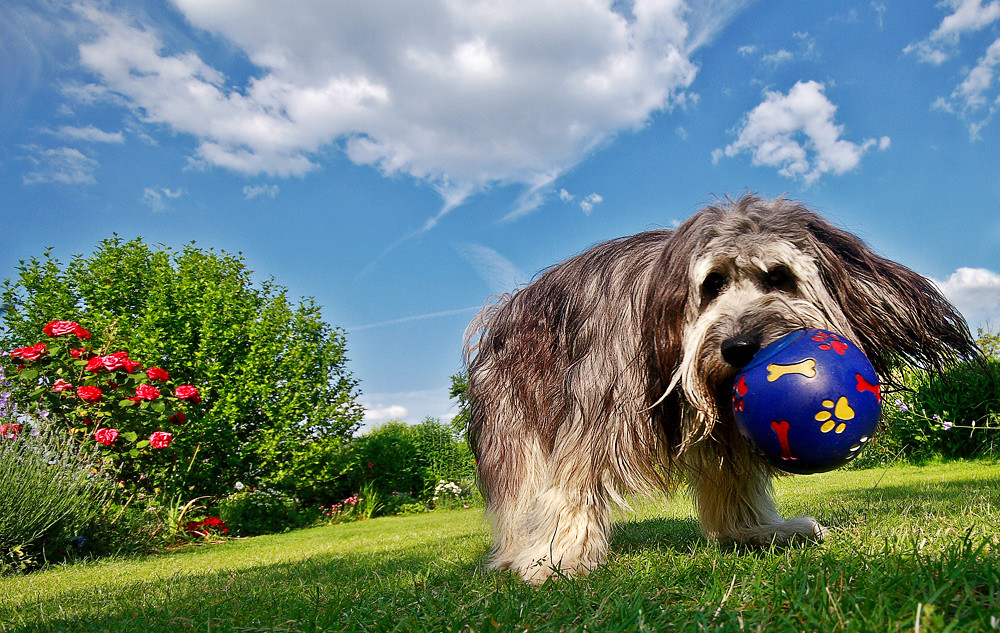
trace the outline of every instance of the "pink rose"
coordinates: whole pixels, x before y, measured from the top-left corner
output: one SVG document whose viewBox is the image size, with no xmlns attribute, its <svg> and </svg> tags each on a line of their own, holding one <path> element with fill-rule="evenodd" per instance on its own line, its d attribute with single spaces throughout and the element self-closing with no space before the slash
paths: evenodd
<svg viewBox="0 0 1000 633">
<path fill-rule="evenodd" d="M 73 389 L 73 385 L 63 379 L 58 379 L 54 384 L 52 390 L 58 392 L 68 391 Z"/>
<path fill-rule="evenodd" d="M 146 370 L 146 374 L 149 380 L 157 380 L 164 381 L 169 380 L 169 374 L 164 370 L 160 368 L 156 367 L 152 367 Z"/>
<path fill-rule="evenodd" d="M 176 388 L 174 396 L 178 398 L 178 399 L 187 400 L 195 404 L 201 403 L 201 397 L 196 387 L 189 385 L 181 385 Z"/>
<path fill-rule="evenodd" d="M 158 431 L 152 434 L 149 438 L 150 447 L 151 446 L 156 449 L 159 449 L 168 447 L 172 441 L 172 434 L 166 432 Z"/>
<path fill-rule="evenodd" d="M 148 384 L 141 384 L 136 390 L 136 396 L 145 400 L 151 401 L 160 397 L 160 393 L 158 389 Z"/>
<path fill-rule="evenodd" d="M 113 428 L 101 428 L 96 431 L 94 437 L 97 442 L 106 446 L 113 446 L 119 434 L 117 430 Z"/>
<path fill-rule="evenodd" d="M 77 393 L 78 397 L 88 403 L 94 403 L 100 400 L 103 394 L 102 390 L 98 387 L 94 386 L 83 386 L 77 389 Z"/>
</svg>

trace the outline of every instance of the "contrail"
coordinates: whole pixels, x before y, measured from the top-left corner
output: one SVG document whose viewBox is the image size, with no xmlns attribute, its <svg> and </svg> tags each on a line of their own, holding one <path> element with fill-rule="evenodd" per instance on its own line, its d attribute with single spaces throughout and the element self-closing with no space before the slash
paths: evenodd
<svg viewBox="0 0 1000 633">
<path fill-rule="evenodd" d="M 442 311 L 411 316 L 373 323 L 359 325 L 345 328 L 345 330 L 353 332 L 380 327 L 399 324 L 414 321 L 449 316 L 482 310 L 481 306 Z"/>
</svg>

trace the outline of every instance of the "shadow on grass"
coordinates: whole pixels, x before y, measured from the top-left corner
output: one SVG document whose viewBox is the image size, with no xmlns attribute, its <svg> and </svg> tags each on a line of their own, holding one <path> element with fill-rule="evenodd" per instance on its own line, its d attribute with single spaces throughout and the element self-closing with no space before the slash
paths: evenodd
<svg viewBox="0 0 1000 633">
<path fill-rule="evenodd" d="M 610 543 L 611 550 L 629 554 L 640 552 L 650 549 L 660 549 L 681 552 L 689 552 L 696 544 L 705 542 L 696 520 L 692 518 L 683 519 L 671 518 L 651 518 L 637 521 L 623 521 L 615 524 Z"/>
</svg>

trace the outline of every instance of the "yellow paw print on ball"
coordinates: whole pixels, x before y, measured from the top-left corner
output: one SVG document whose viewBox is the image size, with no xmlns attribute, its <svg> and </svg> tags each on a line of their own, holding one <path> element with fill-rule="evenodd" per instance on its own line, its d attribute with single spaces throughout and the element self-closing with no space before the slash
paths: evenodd
<svg viewBox="0 0 1000 633">
<path fill-rule="evenodd" d="M 832 400 L 825 400 L 821 403 L 826 410 L 822 410 L 815 415 L 815 419 L 823 424 L 820 428 L 821 432 L 827 433 L 834 429 L 837 434 L 842 433 L 846 428 L 844 421 L 849 421 L 855 417 L 855 412 L 849 405 L 847 397 L 841 396 L 835 404 Z"/>
</svg>

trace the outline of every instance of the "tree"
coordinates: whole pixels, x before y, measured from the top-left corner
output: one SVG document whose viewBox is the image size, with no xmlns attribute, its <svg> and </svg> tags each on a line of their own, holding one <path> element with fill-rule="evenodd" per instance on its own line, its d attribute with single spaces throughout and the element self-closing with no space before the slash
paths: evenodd
<svg viewBox="0 0 1000 633">
<path fill-rule="evenodd" d="M 116 236 L 101 242 L 91 257 L 75 256 L 66 267 L 47 250 L 41 257 L 19 262 L 17 278 L 4 281 L 0 301 L 5 305 L 0 345 L 9 350 L 32 341 L 45 323 L 55 319 L 77 321 L 145 363 L 163 366 L 179 379 L 199 386 L 206 403 L 206 414 L 187 425 L 174 441 L 173 489 L 194 495 L 216 495 L 229 490 L 236 480 L 293 489 L 309 497 L 310 487 L 317 495 L 347 469 L 339 448 L 359 426 L 363 410 L 356 400 L 357 381 L 345 367 L 346 340 L 343 332 L 326 324 L 312 298 L 290 303 L 286 289 L 269 279 L 255 286 L 241 256 L 199 249 L 192 243 L 179 252 L 164 246 L 151 247 L 138 238 L 127 242 Z"/>
<path fill-rule="evenodd" d="M 451 376 L 451 385 L 449 395 L 450 398 L 458 400 L 459 410 L 458 414 L 449 422 L 453 432 L 458 437 L 465 438 L 468 425 L 471 418 L 471 407 L 468 396 L 468 374 L 464 371 Z"/>
</svg>

